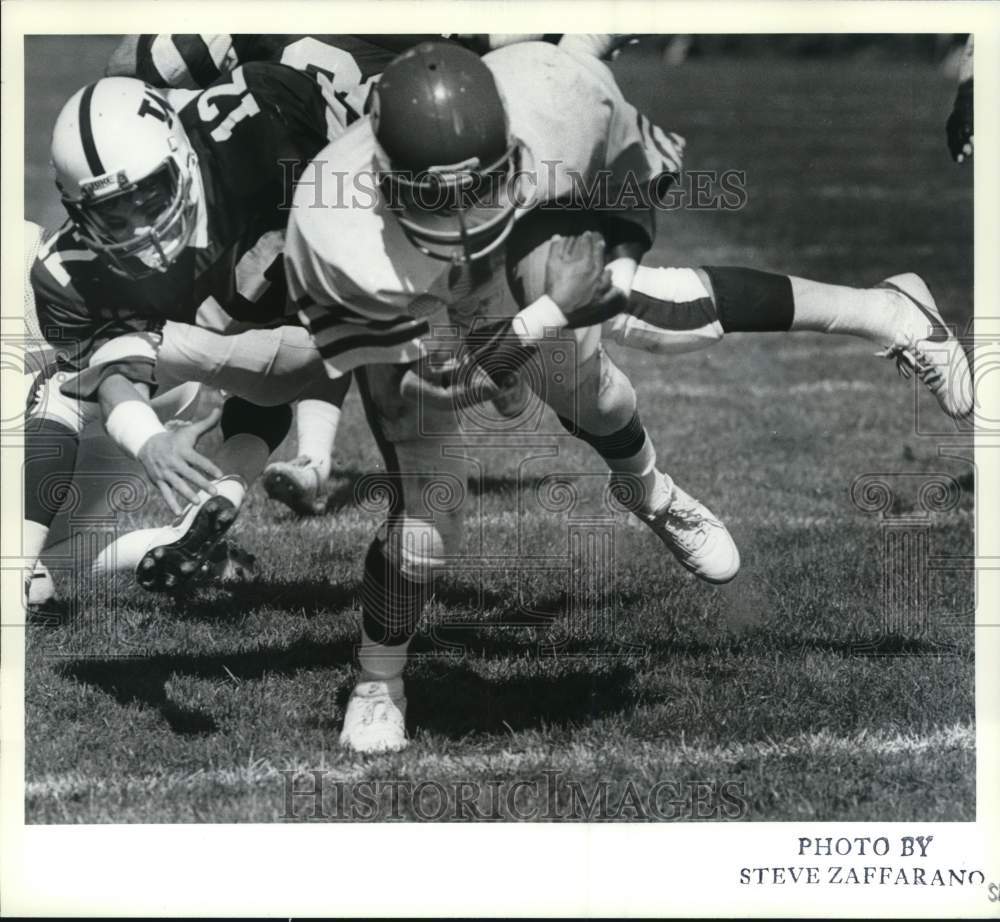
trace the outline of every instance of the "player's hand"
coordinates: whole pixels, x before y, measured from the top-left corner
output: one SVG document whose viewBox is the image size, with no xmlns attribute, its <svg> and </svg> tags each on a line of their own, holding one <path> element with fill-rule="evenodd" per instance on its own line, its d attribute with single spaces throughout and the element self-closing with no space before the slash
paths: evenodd
<svg viewBox="0 0 1000 922">
<path fill-rule="evenodd" d="M 159 490 L 170 509 L 176 514 L 180 514 L 186 502 L 197 503 L 199 490 L 213 495 L 216 491 L 211 479 L 222 477 L 222 471 L 210 460 L 198 452 L 195 447 L 199 438 L 217 424 L 221 416 L 221 410 L 217 408 L 203 419 L 178 426 L 150 437 L 138 452 L 138 460 L 142 463 L 149 478 Z"/>
<path fill-rule="evenodd" d="M 592 231 L 588 231 L 581 235 L 567 238 L 555 237 L 550 247 L 545 271 L 545 292 L 556 304 L 567 318 L 571 327 L 587 326 L 608 319 L 619 311 L 607 312 L 610 307 L 605 298 L 611 287 L 610 273 L 605 269 L 605 247 L 603 235 Z"/>
<path fill-rule="evenodd" d="M 946 123 L 946 132 L 949 150 L 955 162 L 960 164 L 973 156 L 974 148 L 973 121 L 973 113 L 974 107 L 972 82 L 971 79 L 960 86 L 955 100 L 953 109 Z"/>
<path fill-rule="evenodd" d="M 503 391 L 502 385 L 494 382 L 486 372 L 467 358 L 464 362 L 451 361 L 443 365 L 431 366 L 427 365 L 408 369 L 400 381 L 400 393 L 403 398 L 415 402 L 420 406 L 428 409 L 452 411 L 474 406 L 493 399 Z"/>
</svg>

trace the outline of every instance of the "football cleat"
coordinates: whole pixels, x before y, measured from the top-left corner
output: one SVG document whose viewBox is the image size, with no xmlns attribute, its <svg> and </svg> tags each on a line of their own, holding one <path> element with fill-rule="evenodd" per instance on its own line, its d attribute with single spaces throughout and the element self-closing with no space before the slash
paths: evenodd
<svg viewBox="0 0 1000 922">
<path fill-rule="evenodd" d="M 282 503 L 299 515 L 304 516 L 321 515 L 325 510 L 325 502 L 321 499 L 322 475 L 317 466 L 307 457 L 301 456 L 291 461 L 270 463 L 264 470 L 262 480 L 265 490 L 270 498 Z"/>
<path fill-rule="evenodd" d="M 402 693 L 402 681 L 397 679 L 391 683 L 383 681 L 360 682 L 353 691 L 347 705 L 342 731 L 339 739 L 341 746 L 359 753 L 371 754 L 400 751 L 406 748 L 408 744 L 405 727 L 406 700 Z M 393 696 L 390 685 L 398 686 L 397 694 Z"/>
<path fill-rule="evenodd" d="M 740 566 L 739 551 L 725 525 L 706 507 L 674 483 L 668 500 L 652 512 L 633 509 L 633 513 L 651 529 L 667 547 L 683 567 L 707 582 L 721 584 L 731 581 L 738 573 Z"/>
<path fill-rule="evenodd" d="M 237 518 L 247 488 L 241 477 L 227 476 L 213 481 L 218 491 L 214 496 L 205 495 L 198 503 L 189 505 L 170 526 L 175 536 L 172 541 L 150 548 L 142 557 L 136 569 L 136 580 L 142 588 L 154 592 L 175 591 L 198 575 L 216 547 Z"/>
<path fill-rule="evenodd" d="M 920 277 L 912 273 L 890 277 L 876 287 L 896 291 L 907 303 L 910 308 L 908 323 L 896 332 L 896 340 L 876 355 L 895 360 L 900 374 L 906 378 L 916 375 L 936 397 L 943 411 L 952 418 L 961 418 L 970 413 L 973 407 L 971 370 L 962 346 L 944 323 L 929 289 Z"/>
</svg>

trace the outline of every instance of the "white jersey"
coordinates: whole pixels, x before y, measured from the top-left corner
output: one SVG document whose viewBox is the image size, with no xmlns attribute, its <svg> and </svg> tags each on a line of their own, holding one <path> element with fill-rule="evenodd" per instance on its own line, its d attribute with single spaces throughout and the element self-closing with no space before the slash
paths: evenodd
<svg viewBox="0 0 1000 922">
<path fill-rule="evenodd" d="M 302 174 L 296 189 L 288 229 L 285 255 L 289 292 L 334 377 L 366 363 L 411 362 L 423 356 L 423 338 L 437 325 L 446 325 L 461 316 L 496 316 L 502 300 L 509 299 L 501 251 L 492 257 L 491 272 L 455 266 L 423 255 L 408 239 L 381 196 L 376 180 L 376 143 L 370 121 L 366 117 L 325 148 Z M 524 43 L 503 48 L 484 56 L 504 99 L 511 135 L 522 144 L 522 173 L 528 177 L 522 214 L 541 203 L 564 199 L 605 179 L 608 195 L 680 170 L 684 140 L 657 129 L 623 97 L 608 67 L 588 54 L 577 55 L 545 43 Z M 503 312 L 516 312 L 509 302 Z"/>
</svg>

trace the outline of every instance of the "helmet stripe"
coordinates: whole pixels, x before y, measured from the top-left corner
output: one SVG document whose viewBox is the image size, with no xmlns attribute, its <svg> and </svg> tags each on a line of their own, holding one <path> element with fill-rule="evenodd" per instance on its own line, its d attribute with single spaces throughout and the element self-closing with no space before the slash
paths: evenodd
<svg viewBox="0 0 1000 922">
<path fill-rule="evenodd" d="M 92 99 L 96 84 L 91 84 L 84 91 L 81 97 L 79 118 L 80 130 L 84 153 L 90 170 L 95 177 L 101 175 L 106 171 L 98 154 L 93 133 L 91 119 L 91 109 Z"/>
</svg>

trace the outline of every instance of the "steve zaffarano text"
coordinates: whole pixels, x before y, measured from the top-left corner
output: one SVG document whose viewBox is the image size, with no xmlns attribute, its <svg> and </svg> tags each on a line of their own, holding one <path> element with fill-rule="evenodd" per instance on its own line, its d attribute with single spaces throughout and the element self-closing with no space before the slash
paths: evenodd
<svg viewBox="0 0 1000 922">
<path fill-rule="evenodd" d="M 740 872 L 740 883 L 746 885 L 820 884 L 847 885 L 915 886 L 949 887 L 960 886 L 982 886 L 985 882 L 985 874 L 979 869 L 949 868 L 950 869 L 895 866 L 853 866 L 831 865 L 826 867 L 814 866 L 798 866 L 742 868 Z"/>
</svg>

